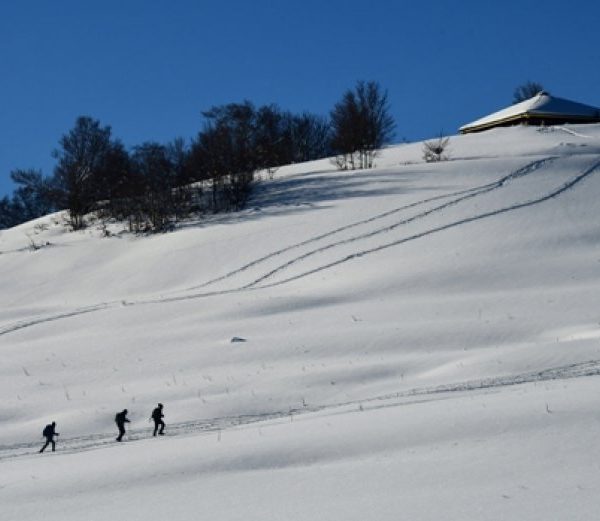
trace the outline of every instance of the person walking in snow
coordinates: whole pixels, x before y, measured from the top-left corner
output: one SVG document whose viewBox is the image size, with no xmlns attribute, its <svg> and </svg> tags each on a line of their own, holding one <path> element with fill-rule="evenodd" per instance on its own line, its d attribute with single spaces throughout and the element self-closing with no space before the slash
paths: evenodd
<svg viewBox="0 0 600 521">
<path fill-rule="evenodd" d="M 130 423 L 130 420 L 126 417 L 129 410 L 125 409 L 119 413 L 117 413 L 115 417 L 115 421 L 119 430 L 119 434 L 115 441 L 121 442 L 122 438 L 125 433 L 125 423 Z"/>
<path fill-rule="evenodd" d="M 152 412 L 151 418 L 154 422 L 154 429 L 153 436 L 157 436 L 157 430 L 159 435 L 164 435 L 165 424 L 162 418 L 164 418 L 163 409 L 163 404 L 158 402 L 158 405 Z M 160 431 L 158 430 L 160 426 Z"/>
<path fill-rule="evenodd" d="M 40 449 L 39 453 L 43 453 L 46 448 L 51 444 L 53 453 L 55 450 L 55 445 L 54 436 L 59 436 L 59 433 L 56 432 L 56 423 L 52 422 L 51 424 L 46 425 L 43 431 L 43 435 L 46 439 L 45 445 Z"/>
</svg>

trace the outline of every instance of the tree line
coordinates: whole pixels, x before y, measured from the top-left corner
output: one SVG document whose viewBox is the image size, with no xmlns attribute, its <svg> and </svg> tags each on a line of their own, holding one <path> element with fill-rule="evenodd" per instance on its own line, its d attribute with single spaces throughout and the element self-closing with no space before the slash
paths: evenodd
<svg viewBox="0 0 600 521">
<path fill-rule="evenodd" d="M 273 104 L 256 107 L 249 101 L 216 106 L 202 113 L 204 120 L 203 128 L 189 144 L 180 138 L 167 143 L 146 142 L 127 150 L 121 141 L 113 136 L 112 128 L 89 116 L 80 116 L 72 129 L 60 138 L 58 148 L 52 153 L 57 163 L 51 176 L 34 169 L 16 169 L 9 174 L 17 187 L 11 197 L 0 198 L 0 228 L 7 228 L 57 210 L 68 209 L 69 223 L 74 230 L 84 228 L 86 215 L 95 212 L 101 217 L 127 222 L 131 231 L 165 231 L 178 220 L 198 213 L 237 210 L 244 206 L 257 172 L 288 164 L 334 156 L 339 169 L 371 168 L 377 150 L 392 138 L 395 124 L 391 116 L 387 94 L 378 83 L 359 81 L 354 88 L 346 91 L 327 118 L 309 113 L 294 114 Z"/>
</svg>

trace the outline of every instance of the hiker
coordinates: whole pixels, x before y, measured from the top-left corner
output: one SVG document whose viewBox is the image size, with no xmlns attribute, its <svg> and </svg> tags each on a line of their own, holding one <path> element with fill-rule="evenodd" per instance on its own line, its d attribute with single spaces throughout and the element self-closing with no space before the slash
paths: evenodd
<svg viewBox="0 0 600 521">
<path fill-rule="evenodd" d="M 126 417 L 129 410 L 125 409 L 121 412 L 116 414 L 115 421 L 119 430 L 119 434 L 115 441 L 121 442 L 122 438 L 125 433 L 125 423 L 130 423 L 130 420 Z"/>
<path fill-rule="evenodd" d="M 43 435 L 46 439 L 45 445 L 40 449 L 39 453 L 43 453 L 46 448 L 52 443 L 52 451 L 55 452 L 55 445 L 54 436 L 59 436 L 59 433 L 55 432 L 56 424 L 57 423 L 53 422 L 47 425 L 43 430 Z"/>
<path fill-rule="evenodd" d="M 153 436 L 157 436 L 157 430 L 159 435 L 164 435 L 165 424 L 162 418 L 164 418 L 163 409 L 163 404 L 158 402 L 158 405 L 152 412 L 151 418 L 154 422 L 154 429 Z M 160 431 L 158 430 L 160 426 Z"/>
</svg>

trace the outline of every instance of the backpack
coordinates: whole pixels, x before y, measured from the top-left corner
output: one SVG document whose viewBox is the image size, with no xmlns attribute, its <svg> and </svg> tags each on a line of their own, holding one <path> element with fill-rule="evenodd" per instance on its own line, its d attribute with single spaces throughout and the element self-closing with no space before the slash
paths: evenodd
<svg viewBox="0 0 600 521">
<path fill-rule="evenodd" d="M 48 437 L 52 435 L 53 433 L 52 425 L 46 425 L 46 426 L 43 431 L 42 435 L 45 437 Z"/>
</svg>

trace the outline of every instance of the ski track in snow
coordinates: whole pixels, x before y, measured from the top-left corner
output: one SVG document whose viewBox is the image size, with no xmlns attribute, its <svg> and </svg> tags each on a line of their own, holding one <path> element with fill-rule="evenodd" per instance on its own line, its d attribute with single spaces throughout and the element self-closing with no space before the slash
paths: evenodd
<svg viewBox="0 0 600 521">
<path fill-rule="evenodd" d="M 112 307 L 112 303 L 104 303 L 100 304 L 79 308 L 61 313 L 54 314 L 43 317 L 35 317 L 23 320 L 13 323 L 6 327 L 0 328 L 0 336 L 9 333 L 15 332 L 19 330 L 44 323 L 94 312 Z"/>
<path fill-rule="evenodd" d="M 536 205 L 557 197 L 571 188 L 596 171 L 600 166 L 600 161 L 596 161 L 593 165 L 580 174 L 557 189 L 552 191 L 541 197 L 488 212 L 486 212 L 462 219 L 440 226 L 394 241 L 389 242 L 370 249 L 357 252 L 337 260 L 291 277 L 275 282 L 259 286 L 254 286 L 268 277 L 264 276 L 251 283 L 246 287 L 253 289 L 261 289 L 281 285 L 339 265 L 359 257 L 371 254 L 415 240 L 423 237 L 459 226 L 512 211 Z M 274 273 L 280 270 L 287 266 L 283 266 L 273 271 Z"/>
<path fill-rule="evenodd" d="M 256 286 L 265 280 L 295 264 L 307 258 L 335 247 L 373 237 L 380 234 L 389 232 L 399 227 L 424 218 L 434 213 L 438 212 L 467 200 L 487 193 L 497 189 L 503 186 L 509 181 L 529 174 L 556 158 L 548 158 L 537 161 L 535 161 L 495 182 L 468 191 L 458 192 L 450 195 L 457 195 L 461 193 L 467 193 L 459 197 L 451 200 L 441 205 L 433 207 L 413 216 L 384 227 L 343 240 L 338 241 L 317 249 L 308 252 L 287 262 L 256 279 L 243 288 L 250 288 Z M 356 255 L 359 256 L 368 252 L 368 250 Z M 388 213 L 396 213 L 399 209 Z M 428 202 L 435 199 L 431 199 L 426 202 Z"/>
<path fill-rule="evenodd" d="M 290 277 L 277 281 L 265 284 L 259 285 L 276 274 L 305 259 L 332 248 L 389 232 L 399 227 L 424 218 L 434 213 L 505 186 L 510 181 L 527 175 L 537 170 L 549 162 L 554 161 L 557 157 L 548 157 L 531 163 L 494 182 L 473 189 L 455 193 L 466 194 L 435 207 L 430 208 L 416 215 L 387 226 L 362 234 L 326 245 L 307 252 L 296 257 L 262 275 L 251 282 L 237 288 L 209 293 L 199 293 L 142 301 L 138 303 L 160 303 L 178 301 L 246 290 L 257 290 L 276 286 L 300 279 L 318 272 L 329 269 L 359 257 L 371 254 L 436 233 L 479 220 L 542 203 L 558 196 L 571 188 L 593 173 L 600 167 L 600 161 L 596 161 L 589 168 L 558 188 L 538 198 L 512 205 L 492 211 L 485 212 L 440 226 L 394 241 L 382 244 L 370 249 L 361 250 L 334 261 Z M 264 257 L 261 260 L 273 257 L 298 246 L 297 244 Z M 256 264 L 257 261 L 230 273 L 235 275 Z M 376 219 L 371 219 L 354 223 L 348 226 L 355 226 Z M 441 198 L 441 196 L 412 204 L 415 205 Z M 401 210 L 397 209 L 380 215 L 384 216 Z M 305 241 L 299 244 L 305 245 L 318 239 Z M 224 280 L 227 276 L 205 283 L 209 284 L 217 280 Z"/>
<path fill-rule="evenodd" d="M 539 382 L 580 378 L 600 375 L 600 360 L 591 360 L 553 368 L 514 375 L 493 377 L 430 387 L 418 388 L 361 399 L 322 405 L 308 405 L 302 408 L 298 408 L 252 415 L 244 415 L 206 419 L 201 419 L 167 425 L 165 436 L 170 437 L 208 433 L 221 435 L 222 431 L 238 427 L 276 420 L 291 419 L 295 416 L 318 412 L 327 412 L 335 414 L 378 409 L 386 407 L 398 407 L 413 403 L 423 403 L 450 398 L 457 393 L 481 392 L 485 394 L 501 388 Z M 115 433 L 98 433 L 72 438 L 57 439 L 57 454 L 70 454 L 116 446 Z M 0 461 L 10 459 L 37 455 L 44 440 L 0 446 Z M 151 427 L 128 430 L 125 443 L 149 439 Z M 417 402 L 410 399 L 419 398 Z"/>
<path fill-rule="evenodd" d="M 531 173 L 550 161 L 554 161 L 558 157 L 550 157 L 534 161 L 496 181 L 475 187 L 425 199 L 401 206 L 359 221 L 341 227 L 270 253 L 243 266 L 197 286 L 190 287 L 180 291 L 186 292 L 201 289 L 218 282 L 226 280 L 266 261 L 288 252 L 311 244 L 353 228 L 369 224 L 407 210 L 433 202 L 454 197 L 455 199 L 411 217 L 400 221 L 390 226 L 385 227 L 344 240 L 331 243 L 324 247 L 316 249 L 298 257 L 241 288 L 245 289 L 254 286 L 274 273 L 292 264 L 310 256 L 334 247 L 374 236 L 378 234 L 390 231 L 402 225 L 407 224 L 465 200 L 488 192 L 502 186 L 508 181 Z"/>
<path fill-rule="evenodd" d="M 558 188 L 537 198 L 528 201 L 481 213 L 426 230 L 397 240 L 384 243 L 369 249 L 360 250 L 334 261 L 283 279 L 264 283 L 268 279 L 307 258 L 333 248 L 390 232 L 395 229 L 450 207 L 502 188 L 512 181 L 527 176 L 551 162 L 557 160 L 556 155 L 533 161 L 493 182 L 464 190 L 421 200 L 336 229 L 274 252 L 253 261 L 227 274 L 185 291 L 192 291 L 187 294 L 172 296 L 134 300 L 116 300 L 78 308 L 63 312 L 21 320 L 0 327 L 0 337 L 32 326 L 94 312 L 111 309 L 122 306 L 161 304 L 262 289 L 282 285 L 337 266 L 349 261 L 459 226 L 512 211 L 542 203 L 557 197 L 573 187 L 592 174 L 600 167 L 600 160 L 596 160 L 592 165 Z M 236 275 L 246 272 L 250 268 L 259 265 L 267 260 L 358 226 L 371 223 L 407 209 L 449 198 L 454 197 L 443 203 L 387 226 L 382 227 L 319 247 L 299 255 L 259 276 L 249 283 L 228 289 L 199 292 L 193 291 L 224 280 L 234 279 Z"/>
<path fill-rule="evenodd" d="M 337 261 L 300 274 L 275 283 L 260 285 L 259 284 L 290 267 L 308 258 L 334 248 L 390 232 L 400 227 L 424 218 L 465 201 L 501 188 L 511 181 L 528 175 L 549 163 L 555 161 L 558 157 L 550 156 L 530 163 L 493 182 L 468 189 L 418 201 L 374 216 L 351 224 L 273 252 L 224 275 L 198 286 L 183 291 L 189 291 L 202 288 L 212 284 L 232 278 L 265 261 L 283 254 L 287 252 L 318 241 L 355 227 L 374 222 L 405 210 L 451 197 L 455 198 L 440 205 L 429 208 L 413 216 L 400 220 L 393 224 L 382 227 L 319 247 L 299 255 L 260 276 L 249 283 L 227 290 L 215 291 L 208 293 L 203 292 L 144 301 L 138 303 L 161 303 L 183 300 L 247 290 L 256 290 L 283 284 L 332 267 L 355 258 L 384 249 L 387 245 L 370 250 L 362 250 Z M 396 241 L 390 245 L 396 245 L 418 237 L 412 236 L 405 240 Z M 452 226 L 445 226 L 441 229 L 445 229 Z M 419 237 L 427 234 L 423 233 Z"/>
</svg>

